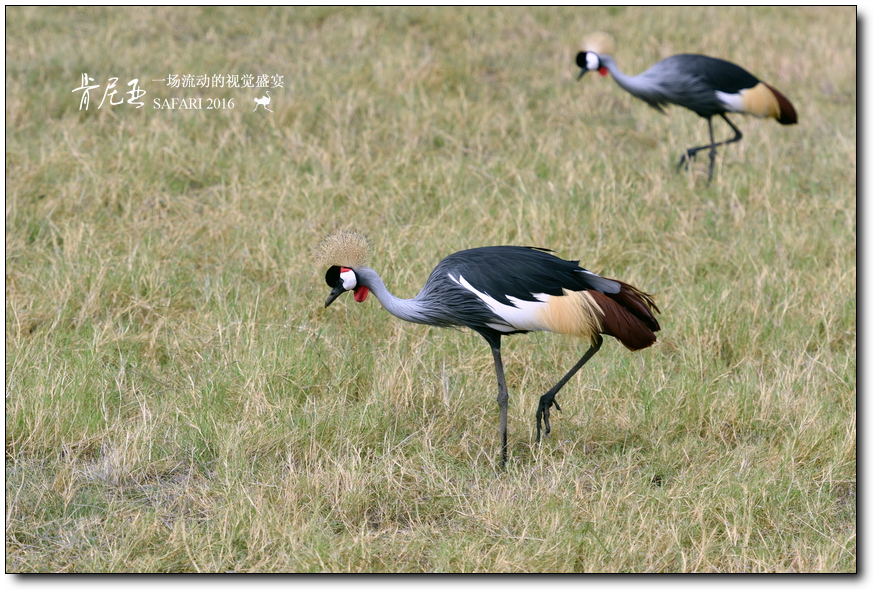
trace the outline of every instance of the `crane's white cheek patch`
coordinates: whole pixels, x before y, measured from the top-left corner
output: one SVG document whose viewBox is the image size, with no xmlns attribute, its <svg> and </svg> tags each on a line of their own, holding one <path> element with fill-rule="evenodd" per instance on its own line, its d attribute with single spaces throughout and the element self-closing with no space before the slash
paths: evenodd
<svg viewBox="0 0 873 590">
<path fill-rule="evenodd" d="M 586 55 L 586 66 L 589 71 L 597 70 L 601 69 L 600 60 L 596 53 L 592 52 L 588 52 Z"/>
<path fill-rule="evenodd" d="M 345 268 L 341 269 L 340 277 L 342 281 L 342 285 L 344 290 L 348 291 L 356 289 L 357 285 L 357 278 L 353 270 Z"/>
</svg>

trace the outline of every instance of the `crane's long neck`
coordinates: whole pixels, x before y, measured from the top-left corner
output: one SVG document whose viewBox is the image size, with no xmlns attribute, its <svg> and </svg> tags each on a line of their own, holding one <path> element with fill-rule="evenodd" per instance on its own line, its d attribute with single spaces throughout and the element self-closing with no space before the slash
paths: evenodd
<svg viewBox="0 0 873 590">
<path fill-rule="evenodd" d="M 373 269 L 366 267 L 354 268 L 359 283 L 368 287 L 373 294 L 387 311 L 399 318 L 410 322 L 426 324 L 444 324 L 425 303 L 423 295 L 424 291 L 412 299 L 401 299 L 392 294 L 387 288 L 381 278 Z"/>
<path fill-rule="evenodd" d="M 617 84 L 631 94 L 647 101 L 651 88 L 649 84 L 639 76 L 630 76 L 623 73 L 618 67 L 613 58 L 609 55 L 599 54 L 601 64 L 614 78 Z"/>
</svg>

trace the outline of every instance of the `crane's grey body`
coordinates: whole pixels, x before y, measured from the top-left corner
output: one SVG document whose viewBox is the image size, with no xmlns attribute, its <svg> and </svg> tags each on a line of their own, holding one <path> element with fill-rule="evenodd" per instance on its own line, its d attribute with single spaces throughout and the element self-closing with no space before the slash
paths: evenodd
<svg viewBox="0 0 873 590">
<path fill-rule="evenodd" d="M 498 304 L 517 308 L 521 301 L 538 302 L 537 295 L 563 295 L 563 288 L 578 290 L 593 289 L 603 293 L 615 294 L 620 291 L 620 284 L 579 267 L 574 261 L 566 261 L 538 249 L 512 246 L 496 246 L 457 252 L 446 257 L 435 267 L 421 291 L 411 299 L 398 298 L 388 290 L 378 273 L 368 267 L 354 268 L 360 284 L 369 288 L 387 311 L 406 321 L 443 327 L 468 327 L 480 333 L 490 342 L 494 334 L 510 334 L 523 333 L 530 330 L 515 325 L 486 305 L 476 291 L 482 292 Z"/>
<path fill-rule="evenodd" d="M 700 55 L 678 54 L 664 59 L 651 66 L 648 70 L 636 76 L 625 75 L 618 67 L 610 55 L 599 55 L 601 63 L 615 79 L 619 86 L 663 113 L 663 106 L 674 104 L 688 108 L 704 118 L 733 110 L 732 106 L 719 99 L 707 74 L 707 68 L 717 67 L 724 71 L 730 71 L 732 66 L 738 71 L 733 74 L 746 73 L 749 78 L 750 87 L 754 86 L 758 80 L 737 66 L 725 61 Z M 740 89 L 734 89 L 730 92 L 735 92 Z"/>
</svg>

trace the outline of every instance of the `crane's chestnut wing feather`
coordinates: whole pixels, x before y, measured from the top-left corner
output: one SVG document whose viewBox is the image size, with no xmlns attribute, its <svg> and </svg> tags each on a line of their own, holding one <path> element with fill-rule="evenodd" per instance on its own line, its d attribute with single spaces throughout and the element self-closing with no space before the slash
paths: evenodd
<svg viewBox="0 0 873 590">
<path fill-rule="evenodd" d="M 660 313 L 660 310 L 650 295 L 640 290 L 633 286 L 621 281 L 617 281 L 621 286 L 621 290 L 616 295 L 609 295 L 615 302 L 637 318 L 653 331 L 660 331 L 660 326 L 657 320 L 653 315 L 653 311 Z"/>
<path fill-rule="evenodd" d="M 793 106 L 787 98 L 779 91 L 768 84 L 763 83 L 775 98 L 779 107 L 779 115 L 776 121 L 784 125 L 797 124 L 797 115 Z"/>
<path fill-rule="evenodd" d="M 661 313 L 651 296 L 628 284 L 620 281 L 615 281 L 621 284 L 621 289 L 618 294 L 607 295 L 594 291 L 588 293 L 603 311 L 603 315 L 601 319 L 602 333 L 614 337 L 631 350 L 638 350 L 648 347 L 656 341 L 655 332 L 660 330 L 660 326 L 653 314 L 653 310 Z"/>
</svg>

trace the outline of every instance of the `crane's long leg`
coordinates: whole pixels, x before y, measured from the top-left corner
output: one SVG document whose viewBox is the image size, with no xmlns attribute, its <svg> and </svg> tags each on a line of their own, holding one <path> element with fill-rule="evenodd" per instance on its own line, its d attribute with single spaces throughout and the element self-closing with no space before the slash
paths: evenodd
<svg viewBox="0 0 873 590">
<path fill-rule="evenodd" d="M 491 344 L 498 384 L 498 393 L 497 400 L 500 412 L 500 428 L 502 444 L 501 445 L 501 468 L 504 468 L 507 460 L 507 452 L 508 448 L 507 437 L 508 407 L 508 394 L 500 352 L 499 340 L 496 345 Z"/>
<path fill-rule="evenodd" d="M 743 137 L 741 131 L 727 118 L 725 114 L 721 113 L 719 114 L 735 132 L 734 138 L 728 140 L 716 143 L 714 137 L 711 118 L 707 119 L 711 144 L 700 146 L 687 149 L 681 158 L 677 166 L 677 173 L 681 168 L 684 163 L 687 170 L 689 161 L 701 150 L 710 149 L 710 164 L 708 177 L 708 181 L 711 181 L 716 153 L 715 147 L 739 141 Z"/>
<path fill-rule="evenodd" d="M 537 433 L 536 442 L 540 443 L 541 425 L 541 419 L 544 419 L 546 437 L 550 432 L 549 409 L 553 404 L 558 411 L 561 411 L 560 407 L 555 399 L 557 393 L 582 367 L 600 348 L 603 341 L 602 336 L 598 334 L 596 340 L 583 356 L 557 384 L 541 397 L 536 414 L 537 424 Z"/>
</svg>

